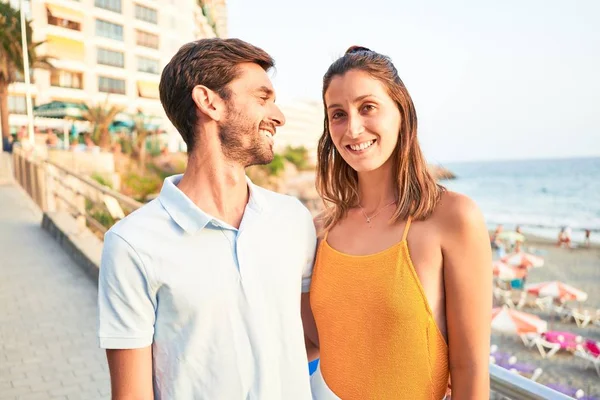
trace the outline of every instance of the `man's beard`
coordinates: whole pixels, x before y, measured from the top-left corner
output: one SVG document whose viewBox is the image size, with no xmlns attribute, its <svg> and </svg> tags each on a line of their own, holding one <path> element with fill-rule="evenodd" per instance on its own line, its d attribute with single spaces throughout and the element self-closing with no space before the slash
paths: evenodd
<svg viewBox="0 0 600 400">
<path fill-rule="evenodd" d="M 273 161 L 274 155 L 272 148 L 259 133 L 260 125 L 253 123 L 251 119 L 239 112 L 228 106 L 226 119 L 219 126 L 219 138 L 221 142 L 223 154 L 229 160 L 240 164 L 246 167 L 253 165 L 263 165 L 268 164 Z"/>
</svg>

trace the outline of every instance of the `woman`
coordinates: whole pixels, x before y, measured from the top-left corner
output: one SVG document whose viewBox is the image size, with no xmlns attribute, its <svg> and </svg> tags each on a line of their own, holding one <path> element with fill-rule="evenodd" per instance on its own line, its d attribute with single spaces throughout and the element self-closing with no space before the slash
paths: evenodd
<svg viewBox="0 0 600 400">
<path fill-rule="evenodd" d="M 473 202 L 464 196 L 444 190 L 429 174 L 416 137 L 417 119 L 412 101 L 389 58 L 362 47 L 351 47 L 345 55 L 332 64 L 324 77 L 323 94 L 325 109 L 324 133 L 319 141 L 317 187 L 328 208 L 316 221 L 321 238 L 313 274 L 310 301 L 319 337 L 306 330 L 307 338 L 320 348 L 320 364 L 312 379 L 314 399 L 442 399 L 452 376 L 452 399 L 489 399 L 489 376 L 488 369 L 492 296 L 491 253 L 487 231 L 481 213 Z"/>
</svg>

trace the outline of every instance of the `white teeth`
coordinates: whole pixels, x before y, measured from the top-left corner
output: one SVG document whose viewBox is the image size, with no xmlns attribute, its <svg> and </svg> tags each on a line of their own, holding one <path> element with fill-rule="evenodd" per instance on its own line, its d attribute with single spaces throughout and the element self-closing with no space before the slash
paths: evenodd
<svg viewBox="0 0 600 400">
<path fill-rule="evenodd" d="M 273 137 L 272 133 L 266 130 L 262 130 L 261 128 L 260 132 L 264 134 L 266 137 L 271 138 Z"/>
<path fill-rule="evenodd" d="M 371 146 L 374 142 L 374 140 L 370 140 L 372 141 L 365 142 L 357 145 L 350 145 L 350 148 L 355 151 L 358 151 L 363 150 Z"/>
</svg>

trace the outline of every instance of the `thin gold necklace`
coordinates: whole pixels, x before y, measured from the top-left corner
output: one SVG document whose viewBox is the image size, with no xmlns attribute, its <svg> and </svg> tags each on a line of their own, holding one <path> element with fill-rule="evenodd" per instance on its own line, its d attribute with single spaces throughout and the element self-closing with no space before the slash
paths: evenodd
<svg viewBox="0 0 600 400">
<path fill-rule="evenodd" d="M 360 203 L 358 204 L 360 208 L 362 213 L 370 227 L 371 220 L 375 218 L 378 215 L 385 209 L 391 205 L 396 203 L 396 199 L 388 204 L 383 206 L 371 216 L 367 215 L 367 214 L 364 209 Z"/>
</svg>

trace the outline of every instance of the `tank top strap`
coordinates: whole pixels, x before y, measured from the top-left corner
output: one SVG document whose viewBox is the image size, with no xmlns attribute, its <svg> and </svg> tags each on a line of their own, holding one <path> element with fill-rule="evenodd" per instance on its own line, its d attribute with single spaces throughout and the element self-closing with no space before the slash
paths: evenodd
<svg viewBox="0 0 600 400">
<path fill-rule="evenodd" d="M 412 219 L 410 215 L 407 219 L 404 230 L 404 232 L 402 237 L 402 241 L 405 241 L 407 238 Z"/>
</svg>

